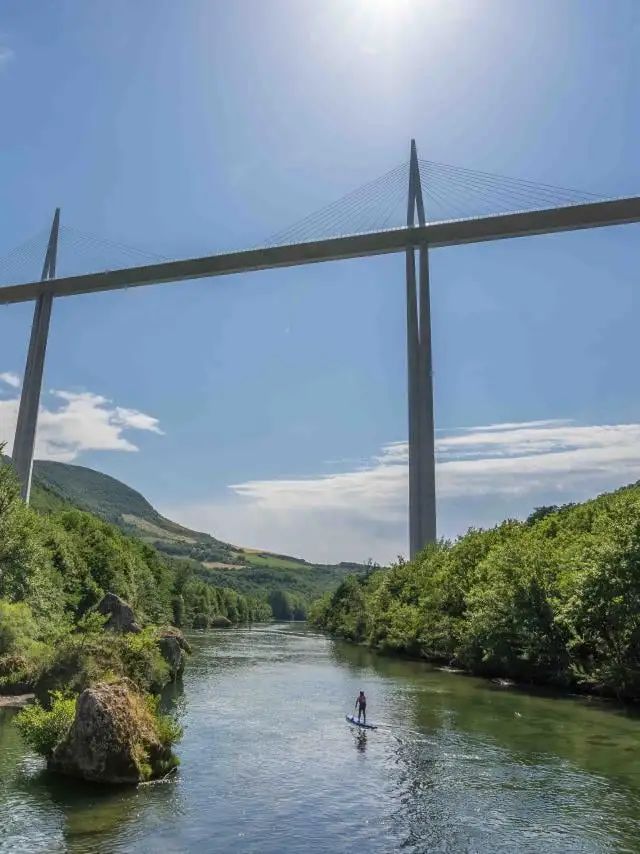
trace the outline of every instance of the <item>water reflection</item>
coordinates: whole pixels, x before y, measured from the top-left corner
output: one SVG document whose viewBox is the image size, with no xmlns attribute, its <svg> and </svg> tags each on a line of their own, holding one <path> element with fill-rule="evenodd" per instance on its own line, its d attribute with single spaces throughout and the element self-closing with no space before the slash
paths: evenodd
<svg viewBox="0 0 640 854">
<path fill-rule="evenodd" d="M 603 701 L 555 694 L 551 691 L 506 690 L 477 678 L 444 673 L 423 663 L 379 656 L 366 649 L 337 643 L 333 651 L 333 661 L 355 673 L 369 672 L 371 678 L 395 684 L 397 694 L 389 699 L 389 709 L 407 722 L 397 728 L 396 783 L 401 795 L 395 822 L 405 832 L 404 843 L 411 848 L 419 845 L 427 818 L 431 829 L 430 844 L 451 846 L 445 850 L 504 850 L 494 839 L 510 827 L 527 828 L 510 843 L 520 851 L 542 851 L 540 839 L 545 838 L 544 850 L 608 851 L 611 843 L 620 851 L 635 851 L 640 830 L 640 767 L 637 761 L 640 724 L 637 714 Z"/>
<path fill-rule="evenodd" d="M 363 753 L 366 751 L 367 743 L 367 733 L 363 731 L 353 733 L 357 751 Z"/>
<path fill-rule="evenodd" d="M 153 810 L 168 814 L 173 808 L 176 788 L 175 779 L 143 786 L 111 788 L 47 773 L 44 762 L 26 751 L 12 720 L 16 713 L 12 710 L 2 709 L 0 715 L 0 851 L 51 852 L 59 851 L 80 852 L 114 851 L 128 832 L 128 828 L 140 821 L 142 812 Z M 179 717 L 185 714 L 184 699 L 181 686 L 177 684 L 166 690 L 162 698 L 163 711 L 177 711 Z"/>
<path fill-rule="evenodd" d="M 493 689 L 481 680 L 435 671 L 421 663 L 381 658 L 362 648 L 339 644 L 305 629 L 274 626 L 197 634 L 193 639 L 194 654 L 182 685 L 171 687 L 163 697 L 163 708 L 176 710 L 185 728 L 180 775 L 169 783 L 113 791 L 48 777 L 0 714 L 0 851 L 91 852 L 95 854 L 139 851 L 188 852 L 227 851 L 267 854 L 294 852 L 408 851 L 547 852 L 635 851 L 640 813 L 640 770 L 636 761 L 638 721 L 588 703 Z M 379 728 L 367 732 L 348 725 L 344 717 L 360 687 L 368 694 L 370 718 Z"/>
<path fill-rule="evenodd" d="M 398 682 L 398 708 L 405 708 L 408 702 L 412 717 L 412 725 L 424 732 L 432 732 L 439 729 L 461 731 L 492 742 L 512 753 L 515 760 L 530 763 L 546 756 L 562 756 L 588 771 L 613 773 L 626 784 L 640 786 L 640 767 L 637 761 L 640 720 L 638 713 L 595 698 L 573 697 L 548 691 L 524 691 L 499 687 L 482 679 L 439 671 L 425 663 L 377 655 L 366 648 L 337 643 L 332 654 L 335 662 L 356 672 L 369 671 L 377 677 Z M 610 762 L 612 749 L 617 754 L 615 763 Z"/>
</svg>

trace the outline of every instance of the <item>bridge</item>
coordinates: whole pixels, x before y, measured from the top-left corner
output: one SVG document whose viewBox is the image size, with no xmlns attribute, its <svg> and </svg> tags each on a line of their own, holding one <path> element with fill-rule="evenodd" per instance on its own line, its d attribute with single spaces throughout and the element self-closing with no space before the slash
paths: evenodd
<svg viewBox="0 0 640 854">
<path fill-rule="evenodd" d="M 409 162 L 301 221 L 259 247 L 178 260 L 163 259 L 148 263 L 62 276 L 56 276 L 60 235 L 60 209 L 56 210 L 49 236 L 40 280 L 0 284 L 0 304 L 36 301 L 12 455 L 25 502 L 29 501 L 40 395 L 53 299 L 147 285 L 215 277 L 253 271 L 402 252 L 406 259 L 406 280 L 409 458 L 409 529 L 411 558 L 436 537 L 435 433 L 434 428 L 429 267 L 429 251 L 442 247 L 640 222 L 640 196 L 608 199 L 579 191 L 420 160 L 412 140 Z M 455 208 L 457 215 L 426 219 L 425 195 L 431 210 Z M 402 225 L 388 225 L 400 198 L 404 211 Z M 470 199 L 477 207 L 471 216 L 463 209 Z"/>
</svg>

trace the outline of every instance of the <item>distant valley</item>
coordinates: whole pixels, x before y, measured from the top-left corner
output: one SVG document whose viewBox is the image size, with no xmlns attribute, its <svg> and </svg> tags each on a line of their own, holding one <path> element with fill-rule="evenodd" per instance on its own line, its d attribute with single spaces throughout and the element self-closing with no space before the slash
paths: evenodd
<svg viewBox="0 0 640 854">
<path fill-rule="evenodd" d="M 337 585 L 348 574 L 369 570 L 365 565 L 345 562 L 333 565 L 314 564 L 300 558 L 232 545 L 205 533 L 192 530 L 163 517 L 138 491 L 110 476 L 86 467 L 51 461 L 35 461 L 31 504 L 38 512 L 49 513 L 71 506 L 87 511 L 117 526 L 126 533 L 151 545 L 164 554 L 189 561 L 198 576 L 218 586 L 229 587 L 243 593 L 265 596 L 275 589 L 284 590 L 308 602 Z"/>
</svg>

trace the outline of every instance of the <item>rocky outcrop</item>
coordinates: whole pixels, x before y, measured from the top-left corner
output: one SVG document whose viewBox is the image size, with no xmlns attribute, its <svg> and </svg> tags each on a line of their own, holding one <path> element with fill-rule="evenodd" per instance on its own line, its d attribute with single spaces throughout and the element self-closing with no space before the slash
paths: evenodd
<svg viewBox="0 0 640 854">
<path fill-rule="evenodd" d="M 132 608 L 118 596 L 115 593 L 107 592 L 97 606 L 98 613 L 109 617 L 105 624 L 105 628 L 114 631 L 134 633 L 138 633 L 142 630 L 135 620 L 135 616 Z"/>
<path fill-rule="evenodd" d="M 186 661 L 186 655 L 191 652 L 191 648 L 180 630 L 172 627 L 161 631 L 158 641 L 161 654 L 169 666 L 170 670 L 170 678 L 172 682 L 183 673 Z"/>
<path fill-rule="evenodd" d="M 134 685 L 128 679 L 116 684 L 99 684 L 83 691 L 78 698 L 74 722 L 63 740 L 57 745 L 48 761 L 48 767 L 52 771 L 94 782 L 114 784 L 134 784 L 166 774 L 176 763 L 169 747 L 162 744 L 159 738 L 154 716 Z"/>
<path fill-rule="evenodd" d="M 210 626 L 216 628 L 224 627 L 228 627 L 232 625 L 232 622 L 226 616 L 218 615 L 211 618 L 210 622 Z"/>
</svg>

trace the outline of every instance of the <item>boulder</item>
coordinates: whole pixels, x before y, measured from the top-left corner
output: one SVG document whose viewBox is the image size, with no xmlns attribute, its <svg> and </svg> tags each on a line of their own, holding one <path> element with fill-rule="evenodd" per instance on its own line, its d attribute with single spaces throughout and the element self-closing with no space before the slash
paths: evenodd
<svg viewBox="0 0 640 854">
<path fill-rule="evenodd" d="M 114 593 L 107 592 L 97 606 L 98 613 L 109 616 L 104 628 L 125 633 L 138 633 L 142 630 L 135 620 L 135 616 L 132 607 Z"/>
<path fill-rule="evenodd" d="M 158 641 L 159 648 L 163 657 L 168 664 L 170 669 L 170 678 L 172 682 L 183 672 L 186 660 L 186 654 L 191 652 L 191 648 L 180 630 L 172 627 L 161 632 Z"/>
<path fill-rule="evenodd" d="M 232 622 L 226 617 L 221 615 L 217 615 L 212 617 L 210 621 L 210 626 L 217 628 L 224 627 L 228 627 L 232 625 Z"/>
<path fill-rule="evenodd" d="M 77 699 L 75 719 L 67 734 L 54 750 L 48 762 L 48 770 L 90 781 L 113 784 L 135 784 L 164 774 L 176 764 L 169 748 L 163 745 L 158 738 L 154 716 L 133 684 L 128 679 L 116 684 L 99 684 L 83 691 Z"/>
</svg>

